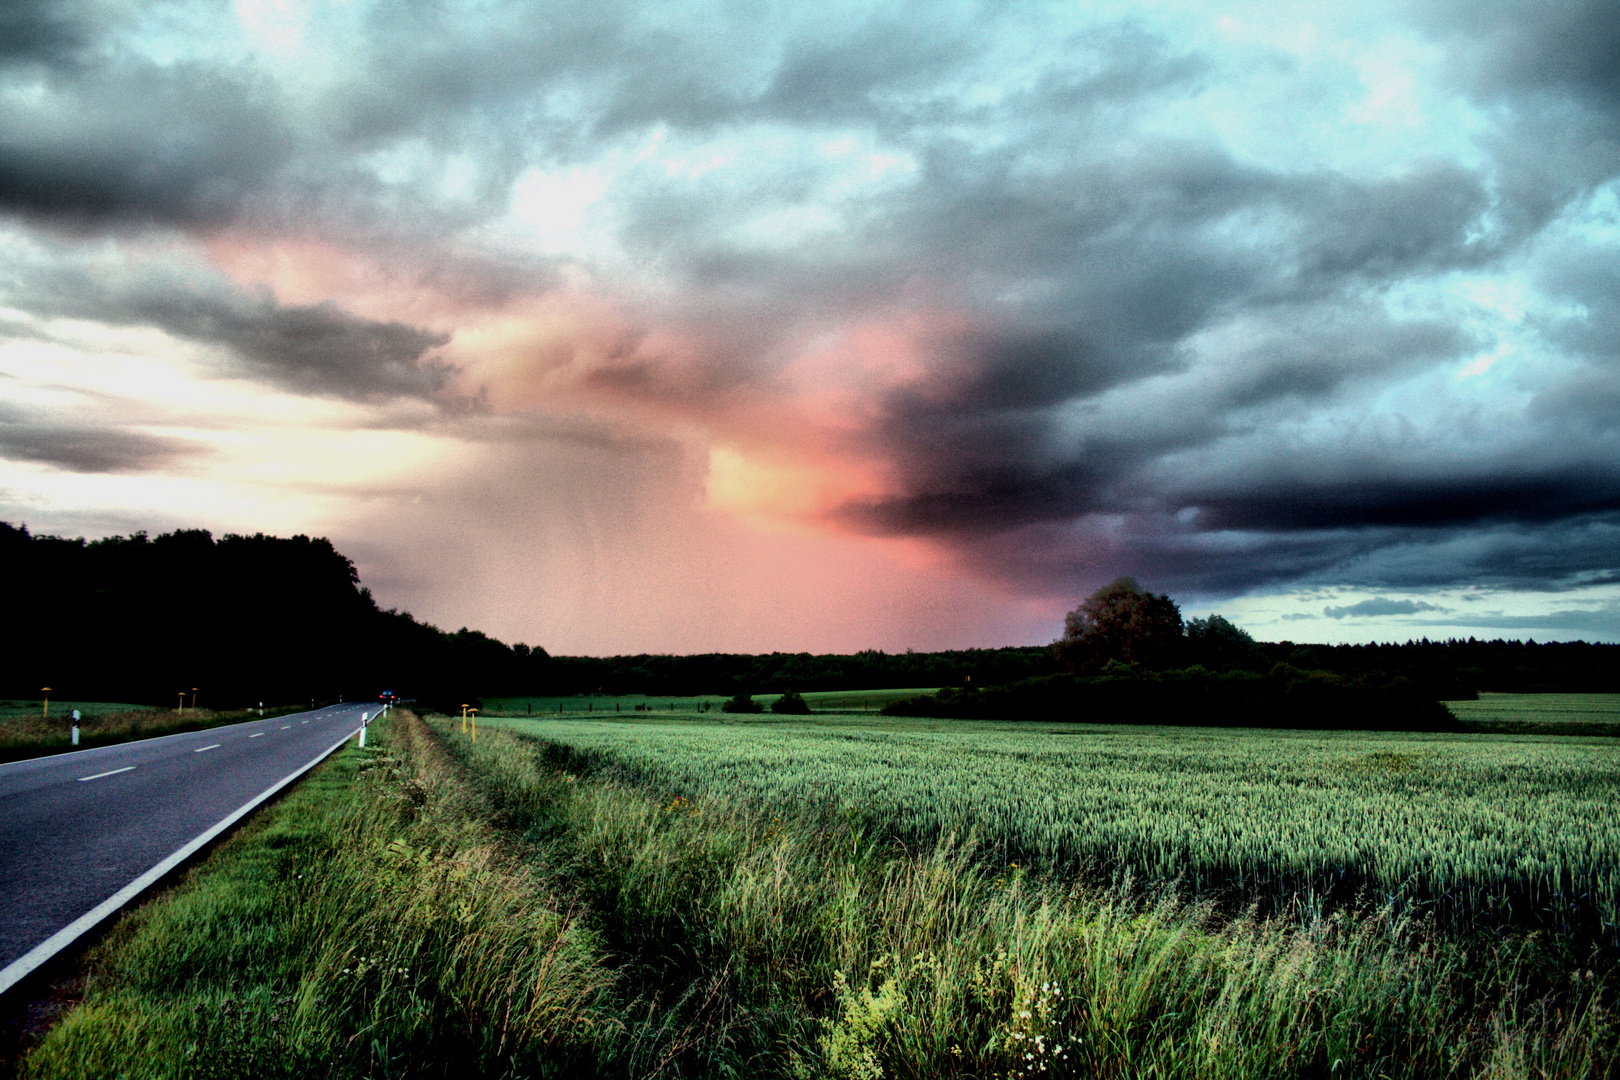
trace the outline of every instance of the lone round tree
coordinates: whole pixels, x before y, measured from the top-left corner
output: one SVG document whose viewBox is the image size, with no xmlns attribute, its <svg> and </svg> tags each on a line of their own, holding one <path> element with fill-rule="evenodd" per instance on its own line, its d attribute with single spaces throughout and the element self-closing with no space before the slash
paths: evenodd
<svg viewBox="0 0 1620 1080">
<path fill-rule="evenodd" d="M 1063 636 L 1053 645 L 1058 660 L 1074 672 L 1093 671 L 1111 660 L 1152 666 L 1170 659 L 1182 641 L 1182 620 L 1178 605 L 1167 595 L 1156 595 L 1143 589 L 1132 577 L 1121 577 L 1095 592 L 1066 616 Z"/>
</svg>

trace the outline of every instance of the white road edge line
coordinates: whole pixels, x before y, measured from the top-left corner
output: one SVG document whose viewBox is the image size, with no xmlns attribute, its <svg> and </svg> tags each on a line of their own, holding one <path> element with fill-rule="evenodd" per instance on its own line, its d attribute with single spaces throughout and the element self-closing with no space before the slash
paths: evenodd
<svg viewBox="0 0 1620 1080">
<path fill-rule="evenodd" d="M 194 749 L 193 753 L 198 753 L 208 751 L 215 748 L 219 748 L 222 744 L 210 744 L 212 745 Z"/>
<path fill-rule="evenodd" d="M 121 768 L 112 770 L 86 777 L 78 778 L 78 782 L 84 782 L 91 781 L 133 770 L 137 766 L 128 766 Z"/>
<path fill-rule="evenodd" d="M 254 797 L 210 828 L 26 954 L 0 971 L 0 995 L 94 927 L 190 856 L 282 789 L 300 777 L 342 746 L 358 731 L 358 726 L 312 759 Z"/>
</svg>

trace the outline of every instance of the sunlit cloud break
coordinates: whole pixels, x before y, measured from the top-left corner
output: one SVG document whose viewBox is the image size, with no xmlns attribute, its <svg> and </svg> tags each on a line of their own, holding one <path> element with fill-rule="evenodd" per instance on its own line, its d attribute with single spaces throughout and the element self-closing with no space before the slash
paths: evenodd
<svg viewBox="0 0 1620 1080">
<path fill-rule="evenodd" d="M 1048 640 L 1075 597 L 1122 573 L 1270 634 L 1337 639 L 1485 633 L 1620 640 L 1620 17 L 1606 4 L 757 4 L 741 10 L 686 4 L 66 3 L 24 1 L 0 23 L 0 386 L 0 515 L 40 530 L 91 534 L 179 525 L 333 535 L 389 603 L 561 651 L 918 647 Z"/>
</svg>

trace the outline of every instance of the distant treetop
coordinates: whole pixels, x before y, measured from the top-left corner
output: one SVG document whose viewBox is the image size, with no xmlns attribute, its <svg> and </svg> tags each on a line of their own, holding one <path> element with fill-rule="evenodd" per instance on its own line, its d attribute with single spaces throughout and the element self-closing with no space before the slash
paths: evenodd
<svg viewBox="0 0 1620 1080">
<path fill-rule="evenodd" d="M 1074 672 L 1096 671 L 1110 661 L 1154 665 L 1173 657 L 1182 639 L 1182 621 L 1178 605 L 1167 595 L 1157 595 L 1143 589 L 1132 577 L 1121 577 L 1093 593 L 1066 617 L 1063 635 L 1053 646 L 1059 661 Z"/>
</svg>

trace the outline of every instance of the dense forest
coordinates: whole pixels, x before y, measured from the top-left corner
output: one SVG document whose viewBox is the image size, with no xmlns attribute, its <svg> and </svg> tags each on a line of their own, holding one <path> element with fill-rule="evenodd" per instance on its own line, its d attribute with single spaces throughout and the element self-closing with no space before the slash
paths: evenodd
<svg viewBox="0 0 1620 1080">
<path fill-rule="evenodd" d="M 545 682 L 549 660 L 544 651 L 506 645 L 469 629 L 448 634 L 398 611 L 381 610 L 359 580 L 353 564 L 324 539 L 228 535 L 216 541 L 206 530 L 184 530 L 153 537 L 140 533 L 94 541 L 39 536 L 0 522 L 0 566 L 4 567 L 11 616 L 0 626 L 0 695 L 34 698 L 47 685 L 62 699 L 172 704 L 196 686 L 198 705 L 221 709 L 248 704 L 365 699 L 388 689 L 438 702 L 483 689 L 485 693 L 517 691 Z"/>
<path fill-rule="evenodd" d="M 216 707 L 364 698 L 386 689 L 436 704 L 516 694 L 723 694 L 850 689 L 1023 686 L 1020 697 L 1045 695 L 1071 668 L 1051 646 L 894 653 L 871 650 L 848 654 L 789 653 L 551 657 L 543 648 L 506 644 L 471 629 L 447 632 L 376 604 L 351 563 L 324 538 L 228 535 L 218 539 L 199 529 L 148 537 L 141 533 L 92 541 L 42 536 L 0 522 L 0 560 L 8 587 L 11 614 L 0 630 L 0 695 L 27 697 L 50 685 L 61 698 L 168 703 L 197 686 L 199 704 Z M 1366 645 L 1303 645 L 1204 632 L 1227 623 L 1195 620 L 1171 634 L 1163 656 L 1105 676 L 1117 694 L 1124 679 L 1177 702 L 1208 695 L 1215 674 L 1248 694 L 1266 693 L 1262 677 L 1292 670 L 1334 674 L 1367 686 L 1398 682 L 1426 699 L 1467 697 L 1478 691 L 1620 691 L 1620 645 L 1458 640 Z M 1210 674 L 1168 677 L 1163 673 L 1191 668 Z"/>
</svg>

